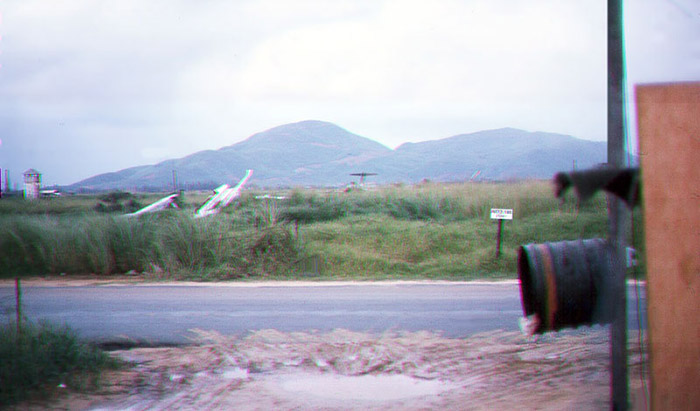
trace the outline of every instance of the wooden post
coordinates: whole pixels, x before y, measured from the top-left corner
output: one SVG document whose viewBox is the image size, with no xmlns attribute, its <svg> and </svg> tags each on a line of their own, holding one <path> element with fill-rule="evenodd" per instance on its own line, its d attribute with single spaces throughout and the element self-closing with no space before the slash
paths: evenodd
<svg viewBox="0 0 700 411">
<path fill-rule="evenodd" d="M 647 271 L 648 318 L 651 398 L 651 410 L 684 410 L 697 409 L 700 405 L 700 368 L 698 364 L 700 357 L 700 253 L 698 247 L 700 240 L 700 166 L 700 82 L 636 86 L 636 94 L 641 163 L 643 174 L 644 193 L 643 197 Z"/>
</svg>

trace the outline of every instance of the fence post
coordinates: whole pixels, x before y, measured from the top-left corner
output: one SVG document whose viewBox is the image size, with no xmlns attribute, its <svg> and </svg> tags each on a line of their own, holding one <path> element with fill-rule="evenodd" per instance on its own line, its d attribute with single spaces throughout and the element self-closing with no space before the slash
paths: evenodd
<svg viewBox="0 0 700 411">
<path fill-rule="evenodd" d="M 609 306 L 614 316 L 613 322 L 610 328 L 611 352 L 611 405 L 613 410 L 626 410 L 628 406 L 627 349 L 626 308 L 626 270 L 624 262 L 624 250 L 627 240 L 629 213 L 622 201 L 615 196 L 609 195 L 609 239 L 611 247 L 611 273 L 612 277 Z M 614 167 L 621 168 L 625 166 L 625 99 L 624 94 L 625 84 L 622 19 L 622 0 L 608 0 L 608 37 L 607 46 L 608 68 L 608 163 Z"/>
<path fill-rule="evenodd" d="M 17 335 L 19 336 L 22 330 L 21 323 L 22 312 L 21 311 L 21 287 L 20 278 L 16 276 L 15 281 L 16 307 L 16 323 Z"/>
</svg>

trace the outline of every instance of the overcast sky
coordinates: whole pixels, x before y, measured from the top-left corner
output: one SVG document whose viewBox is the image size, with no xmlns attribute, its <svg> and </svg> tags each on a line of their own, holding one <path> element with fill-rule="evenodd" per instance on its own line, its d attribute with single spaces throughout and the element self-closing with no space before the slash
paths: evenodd
<svg viewBox="0 0 700 411">
<path fill-rule="evenodd" d="M 30 167 L 42 171 L 45 185 L 73 183 L 90 176 L 234 144 L 253 134 L 283 124 L 310 119 L 328 121 L 393 148 L 405 142 L 438 139 L 486 129 L 510 127 L 567 134 L 590 140 L 606 140 L 606 0 L 577 0 L 57 0 L 0 0 L 0 167 L 10 169 L 12 184 L 21 182 L 21 173 Z M 625 3 L 628 83 L 700 80 L 700 3 L 695 0 L 633 0 Z"/>
</svg>

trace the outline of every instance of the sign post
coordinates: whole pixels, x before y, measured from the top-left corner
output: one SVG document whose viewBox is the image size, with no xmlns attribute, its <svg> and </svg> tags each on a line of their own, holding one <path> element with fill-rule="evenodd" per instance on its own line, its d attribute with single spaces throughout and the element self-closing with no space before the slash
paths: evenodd
<svg viewBox="0 0 700 411">
<path fill-rule="evenodd" d="M 501 209 L 491 208 L 491 219 L 495 219 L 498 220 L 497 240 L 496 249 L 496 258 L 500 257 L 501 244 L 502 230 L 502 226 L 503 220 L 513 220 L 513 209 Z"/>
</svg>

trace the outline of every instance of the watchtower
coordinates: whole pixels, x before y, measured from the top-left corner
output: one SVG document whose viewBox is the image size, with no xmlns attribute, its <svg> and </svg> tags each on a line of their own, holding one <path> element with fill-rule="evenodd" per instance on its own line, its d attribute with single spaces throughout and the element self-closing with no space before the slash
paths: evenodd
<svg viewBox="0 0 700 411">
<path fill-rule="evenodd" d="M 23 173 L 25 186 L 24 193 L 24 198 L 31 200 L 40 198 L 41 178 L 41 173 L 34 169 L 29 169 Z"/>
</svg>

